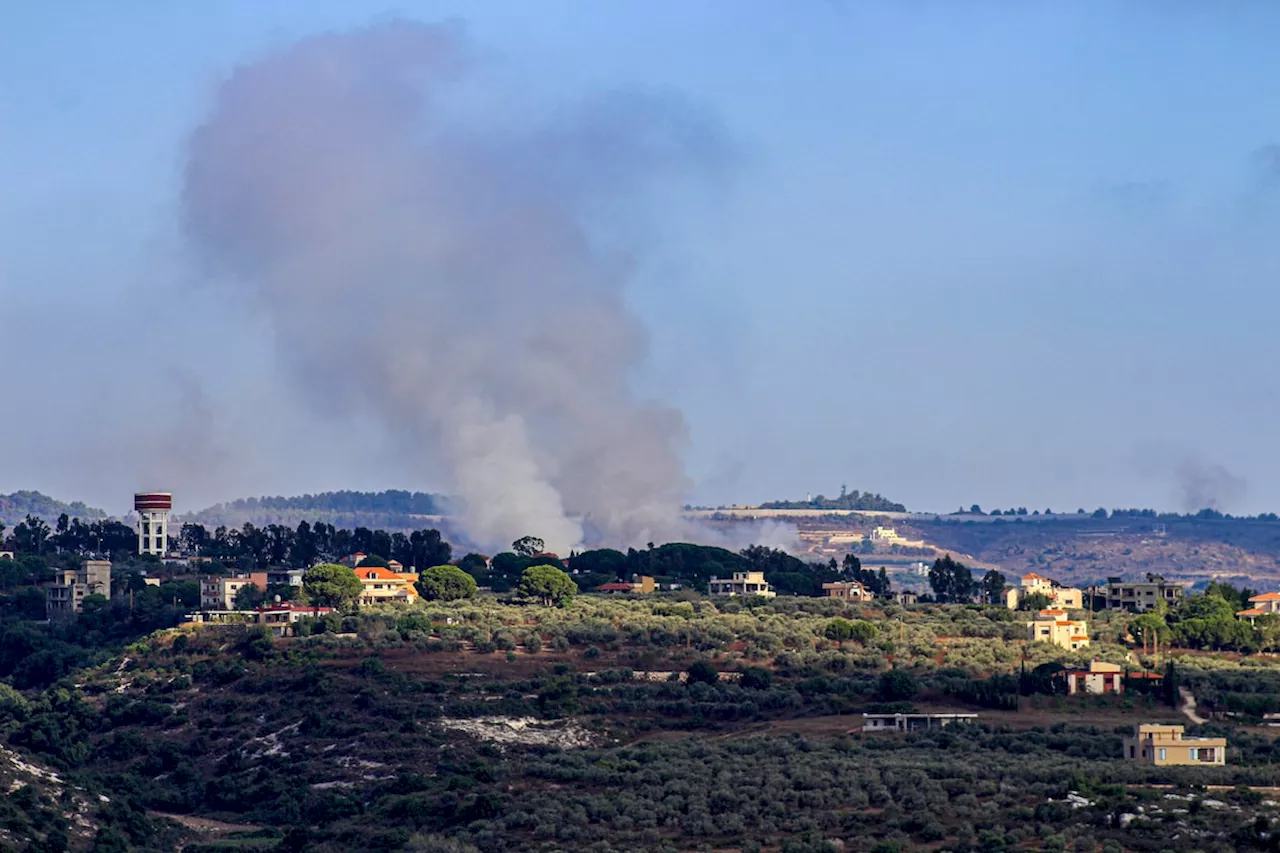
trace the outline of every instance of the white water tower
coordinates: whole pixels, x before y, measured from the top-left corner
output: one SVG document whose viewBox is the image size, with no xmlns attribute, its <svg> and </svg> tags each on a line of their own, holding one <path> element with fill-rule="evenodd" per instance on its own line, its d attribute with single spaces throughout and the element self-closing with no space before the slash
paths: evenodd
<svg viewBox="0 0 1280 853">
<path fill-rule="evenodd" d="M 156 492 L 135 493 L 134 508 L 138 515 L 138 553 L 163 557 L 167 553 L 168 530 L 168 517 L 172 507 L 172 493 Z"/>
</svg>

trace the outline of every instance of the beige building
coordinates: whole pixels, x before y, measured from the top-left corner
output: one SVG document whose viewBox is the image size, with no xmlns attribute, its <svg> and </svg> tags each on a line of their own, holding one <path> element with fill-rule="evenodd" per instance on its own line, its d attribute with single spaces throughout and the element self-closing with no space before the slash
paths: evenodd
<svg viewBox="0 0 1280 853">
<path fill-rule="evenodd" d="M 1057 609 L 1047 609 L 1038 612 L 1035 620 L 1027 623 L 1029 642 L 1047 642 L 1072 651 L 1089 646 L 1088 627 L 1086 620 L 1068 620 L 1066 611 Z"/>
<path fill-rule="evenodd" d="M 419 598 L 416 584 L 419 574 L 398 572 L 388 568 L 359 566 L 353 570 L 363 586 L 359 601 L 360 605 L 369 605 L 385 603 L 412 603 Z"/>
<path fill-rule="evenodd" d="M 1237 617 L 1248 620 L 1252 624 L 1258 617 L 1270 614 L 1280 614 L 1280 593 L 1272 592 L 1254 596 L 1249 599 L 1250 607 L 1236 613 Z"/>
<path fill-rule="evenodd" d="M 610 582 L 597 587 L 595 591 L 612 594 L 650 594 L 656 591 L 657 587 L 655 579 L 651 576 L 634 576 L 631 582 Z"/>
<path fill-rule="evenodd" d="M 1185 737 L 1183 725 L 1141 724 L 1135 728 L 1134 736 L 1124 738 L 1124 755 L 1128 760 L 1161 766 L 1172 765 L 1224 765 L 1227 743 L 1225 738 L 1205 738 Z"/>
<path fill-rule="evenodd" d="M 1083 594 L 1081 590 L 1064 586 L 1057 581 L 1035 573 L 1029 573 L 1021 577 L 1021 586 L 1008 589 L 1005 594 L 1007 608 L 1016 609 L 1029 596 L 1036 594 L 1044 595 L 1048 600 L 1051 607 L 1059 609 L 1083 609 Z"/>
<path fill-rule="evenodd" d="M 755 571 L 734 572 L 731 578 L 719 578 L 713 577 L 708 581 L 708 593 L 713 596 L 750 596 L 775 597 L 776 594 L 765 580 L 763 572 Z"/>
<path fill-rule="evenodd" d="M 864 602 L 874 600 L 874 595 L 862 584 L 855 581 L 839 582 L 823 583 L 822 588 L 827 591 L 828 596 L 850 602 Z"/>
<path fill-rule="evenodd" d="M 1068 695 L 1083 693 L 1095 695 L 1114 694 L 1122 694 L 1124 687 L 1123 682 L 1124 678 L 1123 669 L 1120 665 L 1093 660 L 1087 670 L 1064 670 Z"/>
<path fill-rule="evenodd" d="M 45 587 L 46 597 L 46 613 L 49 619 L 81 612 L 84 596 L 92 594 L 100 594 L 109 600 L 111 596 L 111 562 L 102 560 L 89 560 L 84 563 L 82 568 L 62 570 L 57 573 L 53 582 Z"/>
<path fill-rule="evenodd" d="M 233 610 L 236 596 L 245 586 L 253 586 L 265 592 L 267 585 L 267 576 L 265 572 L 235 577 L 201 578 L 201 609 L 207 611 Z"/>
</svg>

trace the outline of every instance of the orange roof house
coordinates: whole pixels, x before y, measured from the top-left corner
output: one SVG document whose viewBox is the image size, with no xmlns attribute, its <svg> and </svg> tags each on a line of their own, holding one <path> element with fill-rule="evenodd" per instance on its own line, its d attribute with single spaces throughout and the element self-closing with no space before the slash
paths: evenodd
<svg viewBox="0 0 1280 853">
<path fill-rule="evenodd" d="M 353 570 L 362 585 L 362 591 L 359 602 L 362 606 L 383 603 L 411 603 L 417 600 L 418 593 L 415 585 L 418 579 L 418 574 L 410 572 L 397 572 L 387 568 L 377 567 L 358 567 Z"/>
<path fill-rule="evenodd" d="M 1270 614 L 1280 614 L 1280 593 L 1271 592 L 1252 596 L 1249 600 L 1251 607 L 1236 613 L 1236 617 L 1248 620 L 1252 624 L 1258 617 Z"/>
</svg>

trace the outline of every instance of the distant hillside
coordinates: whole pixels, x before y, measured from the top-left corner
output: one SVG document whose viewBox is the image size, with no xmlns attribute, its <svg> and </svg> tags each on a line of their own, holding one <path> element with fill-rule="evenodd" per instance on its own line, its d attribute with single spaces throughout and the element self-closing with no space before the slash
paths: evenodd
<svg viewBox="0 0 1280 853">
<path fill-rule="evenodd" d="M 238 528 L 247 522 L 255 525 L 284 524 L 292 527 L 304 520 L 309 522 L 322 521 L 343 528 L 369 527 L 390 530 L 420 528 L 424 517 L 445 514 L 445 496 L 391 489 L 381 492 L 343 491 L 289 497 L 282 496 L 249 498 L 218 504 L 196 512 L 179 516 L 177 521 L 199 523 L 211 527 L 222 525 Z"/>
<path fill-rule="evenodd" d="M 1016 577 L 1029 570 L 1072 583 L 1088 583 L 1113 575 L 1135 578 L 1151 571 L 1184 582 L 1205 581 L 1215 577 L 1246 580 L 1252 586 L 1273 590 L 1280 581 L 1280 523 L 1266 519 L 1171 517 L 1159 521 L 1140 517 L 1113 516 L 1109 518 L 1084 517 L 1067 523 L 1047 524 L 1021 521 L 977 523 L 942 520 L 935 522 L 917 521 L 899 525 L 902 531 L 939 547 L 973 555 L 976 559 L 1000 566 L 1007 576 Z"/>
<path fill-rule="evenodd" d="M 79 501 L 64 503 L 39 492 L 23 490 L 7 495 L 0 495 L 0 522 L 10 527 L 20 522 L 29 514 L 51 521 L 56 520 L 58 516 L 64 513 L 71 517 L 78 517 L 83 520 L 106 519 L 106 514 L 103 510 L 91 507 Z"/>
<path fill-rule="evenodd" d="M 801 501 L 782 500 L 762 503 L 759 508 L 768 509 L 854 510 L 888 512 L 906 512 L 906 506 L 891 501 L 877 493 L 862 493 L 857 490 L 849 492 L 842 486 L 840 496 L 833 498 L 828 498 L 820 494 L 813 498 Z"/>
</svg>

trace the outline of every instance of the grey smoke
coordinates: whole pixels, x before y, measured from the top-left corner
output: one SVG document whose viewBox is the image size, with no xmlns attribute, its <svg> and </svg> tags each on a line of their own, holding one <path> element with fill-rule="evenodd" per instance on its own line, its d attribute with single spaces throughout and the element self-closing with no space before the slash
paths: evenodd
<svg viewBox="0 0 1280 853">
<path fill-rule="evenodd" d="M 456 28 L 395 21 L 356 32 L 309 38 L 239 68 L 219 86 L 210 115 L 190 139 L 183 205 L 188 238 L 229 293 L 247 294 L 271 319 L 279 352 L 321 418 L 370 412 L 402 451 L 408 486 L 446 488 L 463 499 L 461 525 L 470 540 L 491 547 L 534 533 L 560 552 L 583 542 L 585 529 L 618 546 L 687 534 L 678 510 L 688 486 L 681 459 L 687 431 L 679 411 L 634 397 L 628 374 L 645 356 L 644 330 L 626 304 L 625 290 L 647 234 L 646 202 L 654 188 L 720 180 L 728 152 L 714 121 L 679 98 L 614 93 L 561 111 L 544 123 L 508 118 L 481 126 L 458 119 L 446 100 L 470 67 L 465 42 Z"/>
<path fill-rule="evenodd" d="M 1248 490 L 1246 482 L 1219 464 L 1188 457 L 1179 465 L 1176 472 L 1176 479 L 1180 493 L 1182 509 L 1186 512 L 1194 512 L 1204 509 L 1225 510 L 1242 500 Z"/>
</svg>

